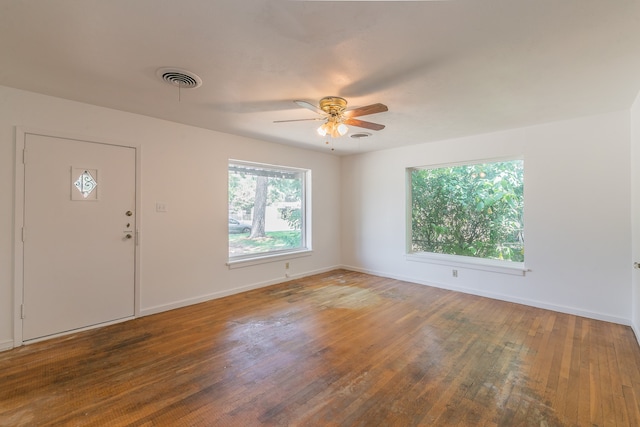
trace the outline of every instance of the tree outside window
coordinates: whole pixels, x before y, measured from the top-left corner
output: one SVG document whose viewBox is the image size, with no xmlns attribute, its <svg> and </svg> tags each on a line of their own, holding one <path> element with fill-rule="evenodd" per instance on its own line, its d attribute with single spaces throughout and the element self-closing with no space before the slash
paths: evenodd
<svg viewBox="0 0 640 427">
<path fill-rule="evenodd" d="M 229 258 L 242 259 L 306 249 L 305 211 L 305 189 L 306 177 L 309 171 L 268 165 L 231 161 L 229 165 L 228 177 L 229 181 Z"/>
<path fill-rule="evenodd" d="M 415 168 L 409 170 L 411 197 L 411 236 L 410 251 L 457 255 L 520 262 L 524 262 L 524 227 L 523 223 L 524 195 L 523 160 L 497 162 L 434 168 Z"/>
</svg>

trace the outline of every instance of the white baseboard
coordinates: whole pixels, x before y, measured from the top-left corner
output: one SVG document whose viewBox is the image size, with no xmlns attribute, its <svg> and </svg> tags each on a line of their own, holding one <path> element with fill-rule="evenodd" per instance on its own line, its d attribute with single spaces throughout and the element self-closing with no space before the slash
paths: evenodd
<svg viewBox="0 0 640 427">
<path fill-rule="evenodd" d="M 640 345 L 640 328 L 632 322 L 631 327 L 634 333 L 639 345 Z"/>
<path fill-rule="evenodd" d="M 340 268 L 340 266 L 329 267 L 297 274 L 288 275 L 283 277 L 230 289 L 196 297 L 147 308 L 141 309 L 140 317 L 162 312 L 195 304 L 243 292 L 280 283 L 330 271 Z M 122 319 L 97 325 L 93 325 L 89 327 L 50 336 L 25 342 L 22 344 L 29 344 L 60 336 L 71 334 L 133 319 L 133 318 Z M 0 341 L 0 351 L 10 350 L 16 346 L 14 340 Z"/>
<path fill-rule="evenodd" d="M 14 348 L 14 341 L 12 340 L 6 340 L 4 341 L 0 341 L 0 351 L 5 351 Z"/>
<path fill-rule="evenodd" d="M 386 273 L 378 271 L 343 265 L 341 268 L 382 277 L 390 278 L 428 286 L 460 292 L 494 299 L 509 302 L 545 309 L 557 312 L 575 315 L 596 320 L 600 320 L 633 327 L 629 319 L 613 316 L 607 314 L 584 310 L 578 308 L 559 305 L 533 300 L 515 297 L 507 295 L 488 292 L 429 281 L 425 281 L 417 278 Z M 637 338 L 640 337 L 639 332 L 634 329 Z"/>
<path fill-rule="evenodd" d="M 345 265 L 334 266 L 289 276 L 251 284 L 227 290 L 156 306 L 142 309 L 139 316 L 145 316 L 191 305 L 219 298 L 288 281 L 323 273 L 338 269 L 343 269 L 424 285 L 510 302 L 541 308 L 553 311 L 575 315 L 630 326 L 640 346 L 640 328 L 627 319 L 579 309 L 519 298 L 504 295 L 478 291 L 474 289 L 463 288 L 440 283 L 428 282 L 413 277 L 397 275 Z M 14 348 L 14 340 L 0 341 L 0 351 L 5 351 Z"/>
<path fill-rule="evenodd" d="M 23 341 L 21 345 L 27 345 L 51 339 L 56 338 L 67 336 L 71 336 L 75 334 L 116 324 L 125 322 L 131 320 L 135 319 L 135 317 L 131 316 L 105 322 L 67 331 L 62 332 L 38 338 Z"/>
<path fill-rule="evenodd" d="M 297 279 L 334 270 L 340 268 L 340 266 L 333 266 L 325 268 L 286 276 L 266 281 L 259 282 L 221 291 L 169 303 L 141 309 L 140 316 L 145 316 L 184 307 L 191 305 L 240 293 Z"/>
</svg>

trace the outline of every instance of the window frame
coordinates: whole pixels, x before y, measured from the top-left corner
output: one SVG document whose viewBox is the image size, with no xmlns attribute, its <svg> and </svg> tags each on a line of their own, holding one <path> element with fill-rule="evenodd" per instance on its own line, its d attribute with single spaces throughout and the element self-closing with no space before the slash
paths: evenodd
<svg viewBox="0 0 640 427">
<path fill-rule="evenodd" d="M 227 212 L 229 208 L 229 173 L 234 165 L 236 167 L 251 169 L 252 168 L 272 171 L 275 173 L 295 173 L 300 175 L 301 185 L 301 225 L 300 229 L 301 233 L 301 246 L 289 249 L 273 250 L 266 252 L 233 256 L 227 253 L 227 265 L 230 269 L 297 258 L 312 255 L 311 238 L 311 170 L 309 169 L 286 166 L 232 159 L 229 159 L 227 163 Z M 227 238 L 227 250 L 229 243 L 229 238 Z"/>
<path fill-rule="evenodd" d="M 506 162 L 519 160 L 523 162 L 524 171 L 524 155 L 518 155 L 512 156 L 499 157 L 447 163 L 443 163 L 409 167 L 406 168 L 406 222 L 405 257 L 407 261 L 417 262 L 492 272 L 505 274 L 520 275 L 524 276 L 528 270 L 525 266 L 525 262 L 512 261 L 477 257 L 449 254 L 443 254 L 432 252 L 412 251 L 412 223 L 413 218 L 412 205 L 413 200 L 412 187 L 412 172 L 417 170 L 436 169 L 494 163 Z M 525 207 L 523 205 L 523 216 Z"/>
</svg>

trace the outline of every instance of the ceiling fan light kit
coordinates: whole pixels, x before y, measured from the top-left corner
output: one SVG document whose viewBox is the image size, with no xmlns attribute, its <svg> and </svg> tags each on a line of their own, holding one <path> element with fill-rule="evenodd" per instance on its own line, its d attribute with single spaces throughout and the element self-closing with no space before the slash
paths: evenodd
<svg viewBox="0 0 640 427">
<path fill-rule="evenodd" d="M 317 133 L 321 136 L 326 136 L 327 134 L 334 138 L 336 138 L 344 135 L 348 132 L 348 128 L 345 124 L 330 120 L 325 123 L 319 127 L 318 126 Z"/>
</svg>

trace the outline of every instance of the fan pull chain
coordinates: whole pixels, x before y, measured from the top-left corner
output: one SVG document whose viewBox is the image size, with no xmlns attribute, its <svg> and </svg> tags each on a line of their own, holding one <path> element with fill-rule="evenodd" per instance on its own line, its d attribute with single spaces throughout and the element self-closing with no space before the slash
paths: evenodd
<svg viewBox="0 0 640 427">
<path fill-rule="evenodd" d="M 328 145 L 329 147 L 330 144 L 329 140 L 326 141 L 326 145 Z M 331 151 L 334 151 L 334 147 L 330 146 L 329 148 L 330 148 Z"/>
</svg>

